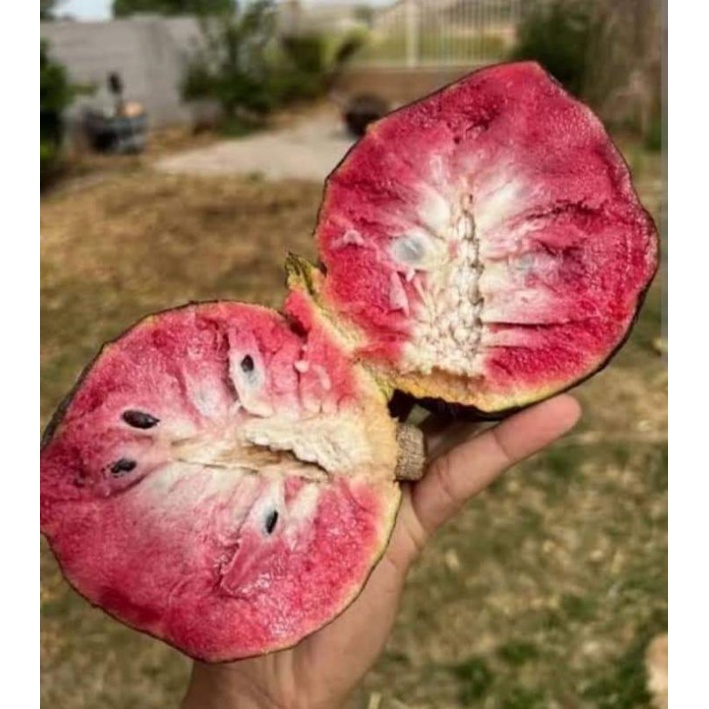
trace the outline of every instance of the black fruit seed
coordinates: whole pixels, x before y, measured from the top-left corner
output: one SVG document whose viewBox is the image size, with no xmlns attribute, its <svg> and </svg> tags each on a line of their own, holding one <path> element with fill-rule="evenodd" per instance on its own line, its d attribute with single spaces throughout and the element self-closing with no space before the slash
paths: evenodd
<svg viewBox="0 0 709 709">
<path fill-rule="evenodd" d="M 125 458 L 122 458 L 117 461 L 111 466 L 111 473 L 115 476 L 121 476 L 135 469 L 137 465 L 137 461 Z"/>
<path fill-rule="evenodd" d="M 248 373 L 246 374 L 253 372 L 254 368 L 254 363 L 253 359 L 250 355 L 246 355 L 241 361 L 240 365 L 243 372 Z"/>
<path fill-rule="evenodd" d="M 122 413 L 122 418 L 126 423 L 132 427 L 140 429 L 150 429 L 159 423 L 159 419 L 147 413 L 137 410 L 127 410 Z"/>
<path fill-rule="evenodd" d="M 267 516 L 265 522 L 265 529 L 266 533 L 270 535 L 274 530 L 276 526 L 278 519 L 278 510 L 272 510 Z"/>
</svg>

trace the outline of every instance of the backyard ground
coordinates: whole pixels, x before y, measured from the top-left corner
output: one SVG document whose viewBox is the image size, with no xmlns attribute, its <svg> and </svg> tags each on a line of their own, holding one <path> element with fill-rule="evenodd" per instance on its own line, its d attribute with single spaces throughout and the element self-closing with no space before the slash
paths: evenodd
<svg viewBox="0 0 709 709">
<path fill-rule="evenodd" d="M 512 471 L 467 508 L 437 536 L 411 574 L 396 627 L 385 652 L 351 702 L 353 709 L 457 708 L 536 709 L 599 707 L 613 709 L 649 706 L 642 660 L 648 641 L 667 624 L 667 463 L 666 440 L 667 377 L 661 337 L 662 292 L 658 279 L 630 341 L 611 366 L 577 391 L 586 412 L 582 424 L 564 441 Z M 286 250 L 314 256 L 310 237 L 321 192 L 320 184 L 301 181 L 266 182 L 260 175 L 211 177 L 159 174 L 140 163 L 109 179 L 47 196 L 42 202 L 41 411 L 43 424 L 95 350 L 146 313 L 194 300 L 233 298 L 279 306 L 283 295 L 282 261 Z M 44 707 L 128 709 L 176 707 L 185 685 L 189 663 L 165 645 L 126 629 L 83 601 L 63 581 L 45 543 L 41 542 L 42 694 Z M 630 150 L 643 201 L 657 215 L 661 193 L 658 159 Z"/>
</svg>

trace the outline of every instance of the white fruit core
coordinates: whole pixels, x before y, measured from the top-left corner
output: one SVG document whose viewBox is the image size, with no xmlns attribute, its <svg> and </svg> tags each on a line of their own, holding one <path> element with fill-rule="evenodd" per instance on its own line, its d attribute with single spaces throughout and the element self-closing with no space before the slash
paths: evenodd
<svg viewBox="0 0 709 709">
<path fill-rule="evenodd" d="M 369 468 L 381 460 L 372 446 L 371 435 L 361 414 L 342 412 L 334 416 L 313 416 L 297 419 L 286 416 L 250 417 L 236 416 L 233 421 L 225 421 L 206 432 L 201 432 L 173 443 L 171 447 L 171 457 L 178 462 L 197 464 L 208 467 L 230 469 L 236 472 L 253 473 L 295 474 L 313 480 L 323 480 L 330 474 L 355 474 Z"/>
<path fill-rule="evenodd" d="M 314 464 L 328 473 L 345 473 L 371 463 L 376 458 L 361 415 L 342 413 L 336 417 L 325 417 L 321 416 L 295 421 L 286 417 L 273 417 L 266 419 L 251 419 L 244 423 L 240 430 L 240 435 L 248 442 L 261 447 L 265 447 L 272 451 L 289 451 L 301 462 Z"/>
<path fill-rule="evenodd" d="M 481 318 L 483 303 L 479 285 L 482 269 L 479 253 L 480 248 L 471 208 L 471 198 L 467 196 L 446 213 L 437 205 L 436 220 L 428 219 L 429 228 L 418 228 L 395 238 L 391 244 L 390 253 L 396 265 L 396 271 L 392 273 L 390 304 L 393 309 L 410 313 L 414 321 L 412 338 L 406 347 L 404 361 L 406 370 L 429 374 L 434 367 L 456 374 L 470 374 L 474 367 L 473 360 L 479 348 L 483 329 Z M 416 289 L 418 304 L 410 306 L 402 281 L 402 277 Z"/>
</svg>

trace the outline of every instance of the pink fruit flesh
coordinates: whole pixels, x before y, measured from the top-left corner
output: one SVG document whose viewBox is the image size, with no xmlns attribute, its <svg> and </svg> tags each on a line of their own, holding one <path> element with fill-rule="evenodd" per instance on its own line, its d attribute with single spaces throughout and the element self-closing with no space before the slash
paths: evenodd
<svg viewBox="0 0 709 709">
<path fill-rule="evenodd" d="M 400 497 L 393 475 L 396 454 L 394 424 L 388 420 L 382 394 L 344 360 L 338 349 L 314 323 L 305 334 L 295 334 L 279 314 L 256 306 L 217 303 L 187 307 L 148 318 L 105 349 L 80 384 L 43 451 L 41 459 L 41 525 L 69 581 L 89 600 L 130 625 L 167 641 L 195 658 L 216 661 L 239 658 L 291 645 L 338 614 L 357 594 L 386 543 Z"/>
<path fill-rule="evenodd" d="M 483 69 L 453 85 L 376 123 L 328 179 L 316 236 L 327 273 L 321 299 L 360 331 L 360 356 L 369 358 L 401 388 L 420 396 L 434 396 L 493 412 L 530 403 L 567 387 L 597 370 L 623 341 L 657 266 L 657 231 L 633 191 L 627 167 L 592 111 L 571 97 L 535 63 L 519 63 Z"/>
</svg>

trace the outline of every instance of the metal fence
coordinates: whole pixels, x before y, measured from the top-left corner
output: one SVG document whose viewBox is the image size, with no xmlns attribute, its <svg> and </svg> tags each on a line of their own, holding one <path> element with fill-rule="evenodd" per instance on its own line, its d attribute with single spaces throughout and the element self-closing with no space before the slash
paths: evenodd
<svg viewBox="0 0 709 709">
<path fill-rule="evenodd" d="M 354 61 L 360 65 L 390 67 L 439 67 L 455 65 L 466 65 L 498 61 L 506 57 L 514 44 L 517 26 L 522 16 L 524 3 L 526 11 L 532 1 L 514 0 L 401 0 L 377 13 L 373 16 L 367 45 Z"/>
</svg>

